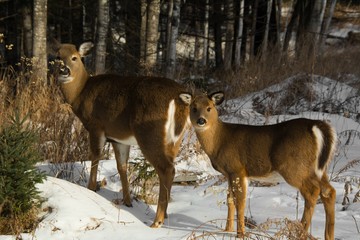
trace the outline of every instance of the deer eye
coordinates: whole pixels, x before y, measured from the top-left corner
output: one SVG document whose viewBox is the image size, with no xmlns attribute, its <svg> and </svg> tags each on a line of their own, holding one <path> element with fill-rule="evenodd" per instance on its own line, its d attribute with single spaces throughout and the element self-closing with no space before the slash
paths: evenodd
<svg viewBox="0 0 360 240">
<path fill-rule="evenodd" d="M 71 60 L 74 61 L 78 60 L 77 59 L 76 55 L 75 57 L 74 55 Z"/>
<path fill-rule="evenodd" d="M 208 107 L 207 110 L 207 112 L 210 112 L 211 111 L 211 107 Z"/>
<path fill-rule="evenodd" d="M 197 112 L 197 108 L 193 108 L 192 110 L 195 114 Z"/>
</svg>

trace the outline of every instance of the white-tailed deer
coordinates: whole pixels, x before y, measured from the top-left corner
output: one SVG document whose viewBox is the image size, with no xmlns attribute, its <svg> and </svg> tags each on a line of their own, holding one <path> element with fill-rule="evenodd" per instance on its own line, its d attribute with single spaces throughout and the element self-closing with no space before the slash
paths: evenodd
<svg viewBox="0 0 360 240">
<path fill-rule="evenodd" d="M 228 211 L 226 231 L 233 231 L 235 208 L 237 212 L 237 234 L 239 238 L 245 235 L 244 212 L 246 202 L 247 184 L 247 179 L 269 177 L 273 174 L 280 174 L 286 182 L 300 191 L 305 201 L 305 206 L 301 222 L 307 232 L 310 225 L 315 205 L 320 194 L 326 212 L 325 239 L 334 239 L 334 216 L 336 191 L 330 184 L 326 173 L 327 167 L 333 156 L 336 144 L 336 134 L 334 130 L 328 123 L 319 120 L 301 119 L 292 120 L 273 125 L 255 126 L 225 123 L 220 120 L 215 106 L 223 102 L 225 95 L 221 92 L 217 92 L 208 96 L 204 94 L 194 97 L 190 106 L 190 118 L 198 139 L 204 151 L 209 157 L 214 168 L 225 176 L 228 181 L 228 193 L 227 197 Z"/>
<path fill-rule="evenodd" d="M 102 156 L 102 150 L 106 141 L 111 142 L 113 147 L 122 185 L 123 195 L 123 201 L 125 205 L 132 206 L 127 175 L 127 164 L 129 155 L 130 145 L 138 145 L 146 159 L 153 165 L 159 177 L 160 183 L 160 189 L 156 217 L 151 227 L 160 227 L 165 219 L 170 193 L 175 172 L 174 165 L 174 159 L 177 155 L 184 131 L 189 120 L 189 106 L 191 95 L 186 93 L 184 88 L 179 84 L 169 79 L 157 77 L 123 77 L 118 75 L 106 74 L 91 76 L 87 73 L 81 60 L 87 47 L 81 46 L 79 52 L 73 44 L 53 43 L 52 49 L 56 51 L 58 59 L 62 61 L 58 78 L 60 87 L 67 102 L 71 105 L 74 112 L 81 121 L 89 133 L 91 154 L 90 158 L 92 162 L 88 188 L 96 191 L 98 164 Z"/>
</svg>

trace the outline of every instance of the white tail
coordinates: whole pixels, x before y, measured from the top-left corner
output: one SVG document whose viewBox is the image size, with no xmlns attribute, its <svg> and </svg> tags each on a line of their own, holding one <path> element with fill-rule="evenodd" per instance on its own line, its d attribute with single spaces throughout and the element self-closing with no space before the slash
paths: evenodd
<svg viewBox="0 0 360 240">
<path fill-rule="evenodd" d="M 137 144 L 146 158 L 154 167 L 159 177 L 160 183 L 160 190 L 157 211 L 152 227 L 160 227 L 165 219 L 173 178 L 175 173 L 174 164 L 174 159 L 177 155 L 182 138 L 188 120 L 191 95 L 184 93 L 185 89 L 177 83 L 169 79 L 156 77 L 122 77 L 117 75 L 105 74 L 92 77 L 87 73 L 81 60 L 82 54 L 89 48 L 82 46 L 78 52 L 74 45 L 57 43 L 52 47 L 56 50 L 58 58 L 63 62 L 58 80 L 62 91 L 67 102 L 71 105 L 74 112 L 82 122 L 84 126 L 89 132 L 90 140 L 91 159 L 92 163 L 88 188 L 96 191 L 98 163 L 102 156 L 102 150 L 106 141 L 111 142 L 115 153 L 117 167 L 121 180 L 123 192 L 123 201 L 125 205 L 132 206 L 131 201 L 127 173 L 127 167 L 130 145 Z"/>
<path fill-rule="evenodd" d="M 309 228 L 315 205 L 319 195 L 324 205 L 326 214 L 325 239 L 334 239 L 334 232 L 335 190 L 330 184 L 326 172 L 327 166 L 333 157 L 336 144 L 336 134 L 333 128 L 327 123 L 323 121 L 306 119 L 297 119 L 273 125 L 261 126 L 255 126 L 225 123 L 219 120 L 215 105 L 221 104 L 225 95 L 220 91 L 209 96 L 201 95 L 195 97 L 190 106 L 190 118 L 200 143 L 211 161 L 214 168 L 226 176 L 228 180 L 228 213 L 226 231 L 233 231 L 235 207 L 237 211 L 237 233 L 239 238 L 245 234 L 244 213 L 246 199 L 247 179 L 268 177 L 276 173 L 281 175 L 287 183 L 299 190 L 305 201 L 305 206 L 302 221 L 305 231 Z"/>
</svg>

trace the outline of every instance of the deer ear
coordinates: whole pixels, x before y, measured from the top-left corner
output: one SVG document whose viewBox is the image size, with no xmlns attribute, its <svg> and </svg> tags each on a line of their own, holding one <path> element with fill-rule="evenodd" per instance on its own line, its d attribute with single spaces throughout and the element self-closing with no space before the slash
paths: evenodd
<svg viewBox="0 0 360 240">
<path fill-rule="evenodd" d="M 220 91 L 218 92 L 216 92 L 209 95 L 210 100 L 212 100 L 213 101 L 215 105 L 220 105 L 224 100 L 224 93 Z"/>
<path fill-rule="evenodd" d="M 89 54 L 90 50 L 93 48 L 94 44 L 91 42 L 85 42 L 81 44 L 79 48 L 79 53 L 81 57 L 83 57 Z"/>
<path fill-rule="evenodd" d="M 181 93 L 179 96 L 179 97 L 186 105 L 190 105 L 191 104 L 192 96 L 190 93 Z"/>
</svg>

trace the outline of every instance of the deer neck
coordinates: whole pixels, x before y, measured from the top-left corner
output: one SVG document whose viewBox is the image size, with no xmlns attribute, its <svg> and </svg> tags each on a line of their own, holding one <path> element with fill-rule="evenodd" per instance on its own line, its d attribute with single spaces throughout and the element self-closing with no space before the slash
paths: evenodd
<svg viewBox="0 0 360 240">
<path fill-rule="evenodd" d="M 78 98 L 86 83 L 89 78 L 89 74 L 84 70 L 80 73 L 82 74 L 77 74 L 71 82 L 64 83 L 61 85 L 61 89 L 64 95 L 66 102 L 73 106 L 76 99 Z"/>
<path fill-rule="evenodd" d="M 208 129 L 200 131 L 196 131 L 197 137 L 203 149 L 207 155 L 211 158 L 213 157 L 211 156 L 216 156 L 219 149 L 220 144 L 223 140 L 222 137 L 222 133 L 225 131 L 221 130 L 224 128 L 223 123 L 219 120 L 217 120 L 217 122 L 209 127 Z"/>
</svg>

